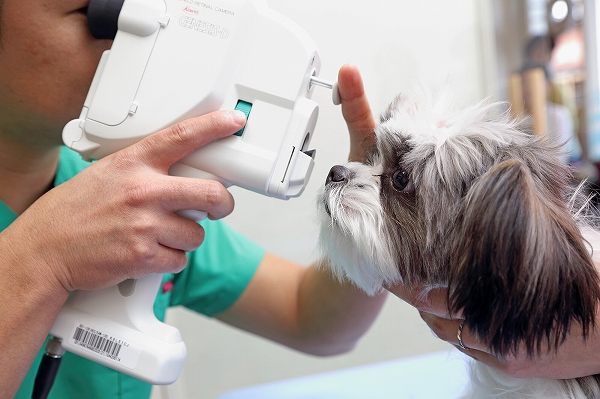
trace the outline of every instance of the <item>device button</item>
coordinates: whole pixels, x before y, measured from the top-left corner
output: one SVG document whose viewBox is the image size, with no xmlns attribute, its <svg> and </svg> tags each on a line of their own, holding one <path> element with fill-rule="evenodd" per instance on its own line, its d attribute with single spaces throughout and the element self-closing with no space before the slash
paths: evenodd
<svg viewBox="0 0 600 399">
<path fill-rule="evenodd" d="M 252 107 L 252 103 L 247 102 L 242 100 L 238 100 L 235 109 L 236 110 L 242 111 L 245 115 L 246 116 L 246 120 L 248 120 Z M 244 131 L 246 126 L 245 126 L 237 132 L 236 131 L 235 135 L 241 137 Z"/>
</svg>

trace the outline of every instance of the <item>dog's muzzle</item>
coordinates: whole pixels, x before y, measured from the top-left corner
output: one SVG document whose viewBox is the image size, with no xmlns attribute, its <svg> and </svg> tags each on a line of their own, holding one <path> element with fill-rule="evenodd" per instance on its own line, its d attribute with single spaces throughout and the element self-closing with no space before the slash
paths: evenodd
<svg viewBox="0 0 600 399">
<path fill-rule="evenodd" d="M 331 217 L 331 210 L 329 204 L 329 197 L 334 189 L 343 187 L 351 179 L 352 175 L 352 170 L 340 165 L 336 165 L 331 168 L 329 173 L 326 179 L 325 186 L 325 191 L 323 201 L 326 213 Z"/>
<path fill-rule="evenodd" d="M 347 168 L 340 165 L 336 165 L 331 168 L 329 173 L 326 179 L 326 186 L 330 186 L 335 185 L 344 184 L 348 181 L 351 176 L 351 171 Z"/>
</svg>

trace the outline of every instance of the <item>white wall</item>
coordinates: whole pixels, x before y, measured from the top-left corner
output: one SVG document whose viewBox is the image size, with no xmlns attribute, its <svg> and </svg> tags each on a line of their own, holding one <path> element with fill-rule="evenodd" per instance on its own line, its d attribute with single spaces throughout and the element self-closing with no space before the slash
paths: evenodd
<svg viewBox="0 0 600 399">
<path fill-rule="evenodd" d="M 449 78 L 456 83 L 466 104 L 493 94 L 489 66 L 490 21 L 488 2 L 481 0 L 368 0 L 267 0 L 271 7 L 292 19 L 310 34 L 319 47 L 323 64 L 320 76 L 325 79 L 335 79 L 340 65 L 351 62 L 361 69 L 373 110 L 378 115 L 398 92 L 408 90 L 419 80 L 434 87 L 442 84 Z M 446 344 L 435 339 L 413 309 L 391 297 L 377 322 L 353 353 L 330 359 L 319 359 L 303 355 L 179 309 L 170 310 L 168 321 L 180 328 L 190 351 L 182 376 L 172 389 L 170 398 L 215 398 L 220 393 L 233 388 L 337 368 L 347 367 L 447 348 Z M 329 90 L 317 88 L 313 97 L 320 105 L 320 116 L 311 146 L 317 149 L 317 164 L 303 197 L 285 202 L 267 198 L 235 188 L 231 189 L 236 199 L 236 210 L 228 219 L 229 223 L 274 253 L 304 264 L 310 264 L 316 257 L 317 226 L 315 222 L 315 197 L 331 166 L 345 161 L 348 150 L 347 132 L 339 109 L 331 104 Z"/>
</svg>

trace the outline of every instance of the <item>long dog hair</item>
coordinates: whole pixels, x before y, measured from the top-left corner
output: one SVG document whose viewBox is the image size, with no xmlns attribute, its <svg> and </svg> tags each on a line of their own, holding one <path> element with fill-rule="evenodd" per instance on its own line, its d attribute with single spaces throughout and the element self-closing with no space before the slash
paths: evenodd
<svg viewBox="0 0 600 399">
<path fill-rule="evenodd" d="M 585 338 L 594 330 L 600 297 L 600 280 L 592 259 L 595 219 L 580 188 L 574 187 L 570 168 L 559 160 L 561 144 L 526 132 L 498 103 L 482 102 L 464 109 L 456 109 L 450 93 L 435 95 L 422 90 L 414 97 L 398 96 L 383 114 L 376 130 L 376 143 L 363 162 L 333 166 L 318 202 L 321 221 L 320 242 L 326 259 L 324 263 L 339 280 L 350 280 L 370 295 L 396 283 L 425 289 L 447 288 L 449 312 L 462 312 L 466 325 L 499 356 L 514 354 L 523 347 L 531 357 L 558 349 L 573 326 L 578 326 Z M 473 397 L 478 397 L 508 397 L 579 398 L 600 398 L 600 377 L 590 377 L 563 381 L 541 380 L 516 380 L 479 364 L 473 372 Z"/>
</svg>

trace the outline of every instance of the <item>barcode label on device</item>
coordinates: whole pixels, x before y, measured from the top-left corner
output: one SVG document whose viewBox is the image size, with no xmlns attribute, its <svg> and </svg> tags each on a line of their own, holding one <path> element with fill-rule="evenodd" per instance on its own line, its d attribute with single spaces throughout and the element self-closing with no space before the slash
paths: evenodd
<svg viewBox="0 0 600 399">
<path fill-rule="evenodd" d="M 128 342 L 113 336 L 109 335 L 85 325 L 79 323 L 75 325 L 69 340 L 69 343 L 83 348 L 122 365 L 133 370 L 136 366 L 142 350 L 133 346 Z"/>
</svg>

